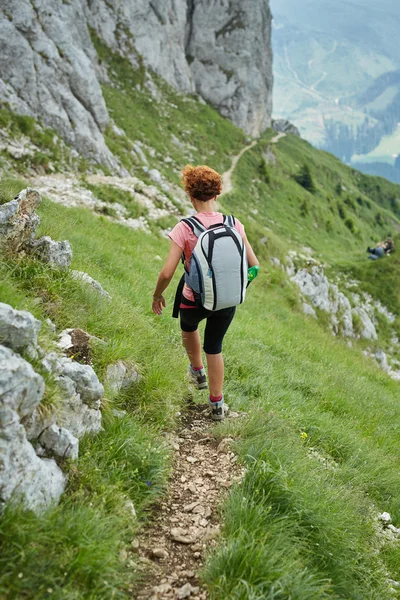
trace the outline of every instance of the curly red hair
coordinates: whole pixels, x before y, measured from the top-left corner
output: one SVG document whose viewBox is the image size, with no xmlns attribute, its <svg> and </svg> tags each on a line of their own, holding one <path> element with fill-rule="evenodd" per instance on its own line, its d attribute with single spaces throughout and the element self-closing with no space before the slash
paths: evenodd
<svg viewBox="0 0 400 600">
<path fill-rule="evenodd" d="M 181 182 L 189 196 L 197 200 L 204 201 L 204 202 L 209 200 L 220 194 L 222 190 L 222 179 L 219 173 L 205 165 L 196 166 L 186 165 L 182 172 L 182 178 Z"/>
</svg>

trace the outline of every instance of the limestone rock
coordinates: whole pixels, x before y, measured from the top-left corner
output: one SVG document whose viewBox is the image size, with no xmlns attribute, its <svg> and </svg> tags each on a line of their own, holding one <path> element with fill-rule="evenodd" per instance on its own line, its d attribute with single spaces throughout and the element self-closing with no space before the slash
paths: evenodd
<svg viewBox="0 0 400 600">
<path fill-rule="evenodd" d="M 55 424 L 52 424 L 44 431 L 40 437 L 40 445 L 44 447 L 48 451 L 62 458 L 69 458 L 75 461 L 78 457 L 79 449 L 79 442 L 77 438 L 71 434 L 71 433 L 67 428 L 59 427 Z"/>
<path fill-rule="evenodd" d="M 341 333 L 346 337 L 354 337 L 351 303 L 348 299 L 338 288 L 337 284 L 331 284 L 325 274 L 323 268 L 317 265 L 312 265 L 311 268 L 303 268 L 298 270 L 291 278 L 298 286 L 302 294 L 308 297 L 312 304 L 311 308 L 308 304 L 303 303 L 303 311 L 315 317 L 316 315 L 313 306 L 331 314 L 331 326 L 335 334 Z M 295 265 L 291 260 L 290 269 L 291 273 Z"/>
<path fill-rule="evenodd" d="M 137 371 L 134 365 L 126 361 L 119 360 L 115 363 L 108 365 L 106 372 L 106 382 L 110 390 L 114 395 L 118 394 L 121 390 L 129 387 L 133 384 L 137 383 L 141 380 L 141 376 Z"/>
<path fill-rule="evenodd" d="M 75 270 L 71 270 L 71 276 L 75 279 L 80 280 L 89 285 L 101 296 L 111 301 L 111 297 L 108 292 L 104 290 L 100 283 L 91 277 L 91 276 L 84 272 Z"/>
<path fill-rule="evenodd" d="M 357 315 L 361 321 L 362 327 L 361 331 L 361 335 L 364 339 L 377 340 L 378 338 L 376 330 L 374 325 L 370 317 L 363 306 L 359 306 L 352 310 L 353 314 Z"/>
<path fill-rule="evenodd" d="M 47 125 L 55 129 L 83 154 L 117 170 L 119 166 L 105 143 L 103 133 L 110 121 L 99 79 L 106 80 L 107 74 L 98 59 L 89 30 L 93 31 L 112 51 L 125 57 L 138 69 L 141 62 L 183 93 L 197 92 L 237 125 L 252 135 L 257 135 L 270 124 L 272 105 L 272 76 L 271 17 L 268 0 L 223 0 L 211 3 L 207 0 L 115 0 L 69 0 L 63 3 L 52 0 L 35 5 L 29 0 L 3 0 L 0 9 L 0 101 L 7 102 L 13 111 L 38 117 Z M 151 77 L 148 73 L 143 83 L 155 98 L 158 93 Z"/>
<path fill-rule="evenodd" d="M 0 247 L 6 247 L 15 252 L 19 251 L 26 243 L 34 239 L 35 233 L 40 220 L 35 211 L 41 202 L 41 195 L 35 190 L 30 188 L 26 188 L 13 200 L 0 206 Z M 0 49 L 1 47 L 1 22 L 0 24 Z M 0 22 L 1 20 L 1 8 L 0 10 Z"/>
<path fill-rule="evenodd" d="M 8 347 L 17 352 L 25 350 L 29 352 L 35 352 L 38 345 L 37 337 L 41 326 L 41 322 L 35 318 L 27 311 L 23 310 L 19 311 L 14 309 L 8 304 L 0 303 L 0 343 Z"/>
<path fill-rule="evenodd" d="M 191 583 L 187 583 L 181 587 L 176 593 L 176 598 L 180 600 L 182 599 L 189 598 L 192 594 L 194 595 L 198 593 L 199 591 L 199 587 L 195 587 L 190 584 Z"/>
<path fill-rule="evenodd" d="M 303 301 L 302 306 L 304 314 L 317 318 L 316 312 L 315 311 L 308 303 L 304 302 Z"/>
<path fill-rule="evenodd" d="M 38 117 L 47 125 L 58 130 L 66 140 L 87 156 L 98 158 L 110 166 L 116 165 L 105 143 L 102 133 L 107 125 L 109 117 L 95 69 L 96 55 L 90 36 L 84 12 L 85 3 L 80 0 L 72 0 L 68 2 L 57 2 L 53 0 L 35 5 L 28 0 L 5 0 L 0 6 L 0 99 L 9 103 L 13 111 Z"/>
<path fill-rule="evenodd" d="M 26 508 L 39 512 L 50 505 L 58 501 L 65 488 L 66 479 L 54 460 L 43 460 L 37 456 L 33 447 L 27 440 L 25 429 L 20 422 L 21 418 L 29 416 L 41 401 L 44 391 L 44 383 L 42 377 L 34 372 L 30 364 L 6 347 L 0 345 L 0 511 L 11 499 L 21 501 Z"/>
<path fill-rule="evenodd" d="M 183 544 L 193 544 L 196 540 L 198 536 L 197 536 L 193 533 L 180 527 L 176 527 L 171 529 L 171 536 L 172 540 Z"/>
<path fill-rule="evenodd" d="M 257 136 L 271 124 L 273 74 L 272 73 L 271 29 L 271 15 L 268 2 L 257 0 L 227 0 L 211 3 L 207 0 L 188 1 L 188 19 L 186 52 L 191 61 L 190 65 L 197 92 L 208 102 L 219 110 L 222 115 L 228 118 L 251 135 Z"/>
<path fill-rule="evenodd" d="M 164 559 L 168 558 L 169 554 L 164 548 L 158 547 L 156 547 L 152 549 L 151 553 L 154 558 Z"/>
<path fill-rule="evenodd" d="M 59 407 L 57 422 L 68 429 L 78 439 L 87 433 L 98 433 L 101 429 L 101 421 L 100 400 L 104 394 L 104 389 L 91 366 L 77 363 L 66 357 L 60 357 L 55 353 L 51 353 L 44 358 L 43 363 L 46 369 L 54 375 L 59 385 L 63 399 L 63 404 Z"/>
<path fill-rule="evenodd" d="M 70 244 L 67 240 L 61 241 L 54 241 L 49 236 L 45 236 L 37 240 L 32 241 L 29 245 L 30 251 L 43 262 L 60 269 L 67 269 L 70 265 L 72 261 L 72 250 Z"/>
<path fill-rule="evenodd" d="M 299 129 L 287 120 L 283 119 L 279 119 L 277 120 L 273 120 L 272 123 L 272 128 L 279 133 L 291 134 L 296 136 L 301 137 Z"/>
</svg>

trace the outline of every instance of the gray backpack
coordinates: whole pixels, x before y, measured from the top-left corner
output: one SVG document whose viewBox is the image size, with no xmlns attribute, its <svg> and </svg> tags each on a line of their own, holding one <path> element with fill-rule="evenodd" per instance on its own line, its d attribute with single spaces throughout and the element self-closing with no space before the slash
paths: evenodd
<svg viewBox="0 0 400 600">
<path fill-rule="evenodd" d="M 223 216 L 223 223 L 212 225 L 208 229 L 194 216 L 182 220 L 190 227 L 198 239 L 190 260 L 190 269 L 185 274 L 185 282 L 193 291 L 196 299 L 206 310 L 215 311 L 241 304 L 244 300 L 248 281 L 248 265 L 246 251 L 242 237 L 235 228 L 235 220 L 233 216 Z"/>
</svg>

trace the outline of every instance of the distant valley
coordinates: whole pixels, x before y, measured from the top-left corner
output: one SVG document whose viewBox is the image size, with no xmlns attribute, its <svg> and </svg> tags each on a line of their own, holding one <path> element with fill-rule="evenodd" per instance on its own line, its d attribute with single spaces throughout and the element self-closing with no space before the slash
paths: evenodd
<svg viewBox="0 0 400 600">
<path fill-rule="evenodd" d="M 379 3 L 367 0 L 305 0 L 300 3 L 296 0 L 272 0 L 274 61 L 274 118 L 289 118 L 299 128 L 303 137 L 318 147 L 332 152 L 347 163 L 365 172 L 383 176 L 400 183 L 400 46 L 398 42 L 398 33 L 400 25 L 400 5 L 394 0 L 383 0 Z"/>
</svg>

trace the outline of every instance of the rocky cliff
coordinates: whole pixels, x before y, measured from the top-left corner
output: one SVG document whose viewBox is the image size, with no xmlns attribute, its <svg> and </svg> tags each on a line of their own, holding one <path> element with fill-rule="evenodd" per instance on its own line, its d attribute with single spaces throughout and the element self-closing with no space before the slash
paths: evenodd
<svg viewBox="0 0 400 600">
<path fill-rule="evenodd" d="M 110 119 L 102 93 L 100 81 L 108 77 L 99 66 L 91 34 L 95 32 L 110 49 L 126 57 L 138 68 L 146 68 L 148 78 L 152 70 L 182 92 L 199 94 L 233 122 L 251 135 L 257 135 L 270 124 L 272 105 L 272 56 L 270 40 L 271 17 L 268 0 L 144 0 L 117 0 L 112 3 L 106 0 L 3 0 L 0 7 L 0 102 L 7 102 L 13 110 L 37 117 L 58 131 L 83 154 L 113 165 L 113 158 L 104 141 L 103 133 Z"/>
</svg>

